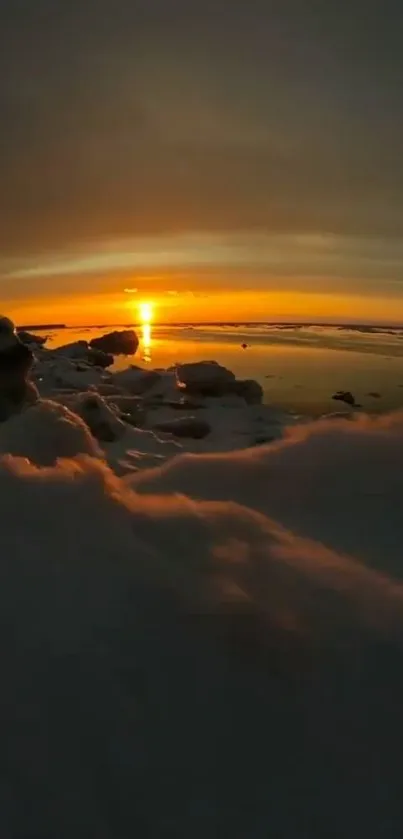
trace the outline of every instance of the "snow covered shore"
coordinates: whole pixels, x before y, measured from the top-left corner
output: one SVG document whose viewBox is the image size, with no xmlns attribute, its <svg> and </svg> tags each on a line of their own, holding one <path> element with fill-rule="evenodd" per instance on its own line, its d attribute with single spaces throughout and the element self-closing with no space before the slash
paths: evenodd
<svg viewBox="0 0 403 839">
<path fill-rule="evenodd" d="M 403 566 L 401 561 L 403 480 L 403 413 L 380 418 L 336 419 L 302 424 L 260 402 L 253 384 L 238 386 L 229 371 L 205 369 L 113 373 L 89 360 L 84 347 L 51 352 L 36 346 L 32 377 L 41 398 L 0 423 L 1 642 L 2 648 L 0 823 L 3 836 L 180 839 L 214 837 L 237 839 L 397 838 L 403 831 L 401 791 L 403 718 Z"/>
<path fill-rule="evenodd" d="M 237 381 L 232 373 L 213 361 L 185 365 L 167 370 L 151 370 L 135 366 L 116 372 L 105 367 L 104 354 L 81 341 L 51 350 L 34 342 L 34 336 L 30 336 L 35 359 L 30 376 L 42 400 L 29 413 L 21 414 L 9 423 L 9 430 L 2 432 L 1 450 L 30 457 L 38 465 L 42 465 L 43 448 L 36 458 L 31 444 L 32 436 L 25 427 L 25 423 L 38 427 L 46 423 L 46 436 L 49 441 L 49 455 L 45 463 L 53 463 L 57 455 L 57 444 L 53 440 L 49 427 L 52 423 L 56 434 L 61 422 L 65 431 L 66 409 L 82 418 L 101 447 L 110 466 L 120 474 L 159 463 L 182 452 L 200 453 L 226 451 L 258 445 L 281 437 L 284 427 L 295 421 L 292 415 L 262 403 L 262 390 L 255 381 Z M 66 432 L 58 456 L 71 455 Z M 88 452 L 88 441 L 83 440 L 80 451 Z M 15 441 L 22 438 L 21 445 Z"/>
</svg>

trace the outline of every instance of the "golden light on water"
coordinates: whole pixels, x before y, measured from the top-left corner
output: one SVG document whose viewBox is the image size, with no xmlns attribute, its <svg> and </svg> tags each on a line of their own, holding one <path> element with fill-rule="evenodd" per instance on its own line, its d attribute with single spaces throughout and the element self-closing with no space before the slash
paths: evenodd
<svg viewBox="0 0 403 839">
<path fill-rule="evenodd" d="M 151 361 L 151 348 L 152 342 L 151 331 L 151 327 L 150 323 L 143 322 L 142 327 L 141 343 L 142 345 L 142 360 L 148 363 Z"/>
<path fill-rule="evenodd" d="M 153 319 L 154 309 L 153 304 L 149 302 L 141 302 L 138 307 L 139 316 L 141 324 L 141 344 L 142 360 L 148 363 L 151 361 L 151 347 L 152 343 L 151 328 L 151 323 Z"/>
<path fill-rule="evenodd" d="M 152 321 L 153 317 L 153 307 L 151 303 L 147 302 L 142 302 L 139 306 L 139 311 L 140 319 L 142 324 L 148 324 Z"/>
</svg>

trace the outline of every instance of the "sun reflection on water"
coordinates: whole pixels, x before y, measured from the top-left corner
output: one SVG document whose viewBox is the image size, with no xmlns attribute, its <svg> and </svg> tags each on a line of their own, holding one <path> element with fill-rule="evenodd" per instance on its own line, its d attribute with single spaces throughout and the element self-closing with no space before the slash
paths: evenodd
<svg viewBox="0 0 403 839">
<path fill-rule="evenodd" d="M 148 323 L 143 323 L 141 328 L 142 360 L 148 363 L 151 362 L 152 335 L 151 325 L 148 321 Z"/>
<path fill-rule="evenodd" d="M 142 354 L 141 357 L 144 362 L 149 363 L 151 362 L 152 334 L 151 323 L 154 313 L 154 308 L 152 303 L 148 302 L 141 302 L 138 308 L 141 324 L 141 350 Z"/>
</svg>

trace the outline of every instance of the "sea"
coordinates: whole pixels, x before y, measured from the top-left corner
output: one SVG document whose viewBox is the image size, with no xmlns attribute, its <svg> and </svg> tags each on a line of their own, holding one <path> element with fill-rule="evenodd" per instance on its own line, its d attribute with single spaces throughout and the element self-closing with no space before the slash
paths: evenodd
<svg viewBox="0 0 403 839">
<path fill-rule="evenodd" d="M 181 363 L 213 359 L 231 369 L 239 378 L 255 378 L 263 386 L 265 402 L 300 414 L 314 417 L 326 413 L 343 410 L 343 403 L 333 398 L 338 391 L 351 391 L 358 405 L 368 413 L 386 412 L 403 406 L 403 327 L 391 327 L 366 325 L 271 323 L 216 323 L 208 324 L 153 325 L 149 324 L 134 326 L 141 342 L 135 356 L 118 356 L 113 369 L 121 369 L 131 364 L 153 368 L 168 368 Z M 51 348 L 77 340 L 88 340 L 122 326 L 100 326 L 70 327 L 43 330 L 48 334 L 47 346 Z"/>
</svg>

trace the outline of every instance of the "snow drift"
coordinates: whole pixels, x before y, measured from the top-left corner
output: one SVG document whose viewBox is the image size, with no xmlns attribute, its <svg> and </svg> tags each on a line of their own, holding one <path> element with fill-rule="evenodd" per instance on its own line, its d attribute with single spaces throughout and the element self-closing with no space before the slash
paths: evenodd
<svg viewBox="0 0 403 839">
<path fill-rule="evenodd" d="M 198 456 L 182 453 L 178 443 L 130 425 L 96 392 L 80 394 L 73 390 L 60 395 L 69 405 L 43 400 L 0 425 L 0 601 L 2 684 L 0 699 L 0 740 L 3 748 L 0 788 L 0 835 L 107 839 L 160 838 L 281 839 L 397 838 L 403 831 L 401 739 L 403 735 L 403 588 L 401 564 L 401 511 L 403 495 L 403 412 L 374 420 L 329 420 L 295 426 L 280 441 L 246 450 Z M 220 413 L 219 432 L 208 445 L 221 445 L 239 408 L 220 406 L 202 408 Z M 248 423 L 263 419 L 248 410 Z"/>
<path fill-rule="evenodd" d="M 337 550 L 351 554 L 380 569 L 390 571 L 400 577 L 403 573 L 401 558 L 403 482 L 403 411 L 376 418 L 361 416 L 354 420 L 324 420 L 298 425 L 288 429 L 283 439 L 254 449 L 200 457 L 188 454 L 175 458 L 160 469 L 141 473 L 130 479 L 133 487 L 140 492 L 184 493 L 194 498 L 236 501 L 272 517 L 299 534 L 318 540 Z"/>
<path fill-rule="evenodd" d="M 196 501 L 178 494 L 140 496 L 99 459 L 85 454 L 48 468 L 38 468 L 21 458 L 3 457 L 0 467 L 1 527 L 0 600 L 2 661 L 0 822 L 4 836 L 111 837 L 254 837 L 389 837 L 400 835 L 403 819 L 400 785 L 402 766 L 400 739 L 403 732 L 402 622 L 403 591 L 399 581 L 311 541 L 300 539 L 261 513 L 230 501 Z M 215 481 L 219 470 L 214 459 L 190 461 L 205 493 L 208 472 Z M 180 460 L 143 478 L 156 484 L 188 468 L 189 461 Z M 250 483 L 260 460 L 269 460 L 269 450 L 246 454 L 244 474 Z M 240 455 L 220 461 L 223 477 Z"/>
</svg>

